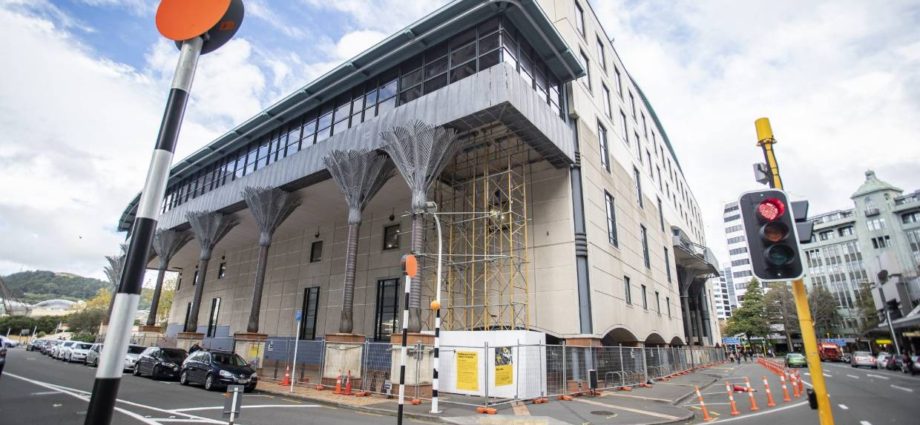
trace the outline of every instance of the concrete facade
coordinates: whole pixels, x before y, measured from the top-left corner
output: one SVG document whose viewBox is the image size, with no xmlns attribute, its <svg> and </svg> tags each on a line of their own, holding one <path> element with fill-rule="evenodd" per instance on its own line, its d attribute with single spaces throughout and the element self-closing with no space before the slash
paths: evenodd
<svg viewBox="0 0 920 425">
<path fill-rule="evenodd" d="M 719 341 L 717 316 L 709 313 L 714 304 L 711 275 L 717 274 L 716 263 L 705 246 L 699 209 L 664 130 L 638 86 L 634 83 L 587 1 L 545 0 L 537 2 L 544 15 L 532 14 L 531 19 L 547 19 L 570 50 L 580 57 L 588 75 L 563 83 L 566 117 L 557 117 L 513 64 L 501 63 L 408 102 L 302 150 L 164 212 L 160 227 L 184 229 L 187 211 L 217 211 L 236 214 L 241 222 L 216 246 L 207 272 L 198 330 L 207 333 L 213 299 L 219 298 L 220 310 L 212 329 L 217 337 L 245 332 L 259 247 L 257 226 L 240 201 L 240 191 L 246 186 L 271 186 L 293 191 L 304 203 L 275 232 L 265 279 L 260 331 L 272 337 L 291 337 L 295 334 L 294 313 L 304 305 L 305 290 L 319 287 L 315 337 L 337 332 L 342 303 L 347 215 L 343 197 L 321 167 L 321 159 L 330 149 L 379 148 L 382 141 L 377 135 L 388 128 L 417 120 L 472 131 L 484 124 L 503 127 L 527 145 L 530 159 L 525 174 L 529 226 L 528 301 L 530 328 L 560 339 L 587 337 L 607 343 L 686 344 L 690 333 L 707 346 Z M 409 192 L 401 178 L 388 181 L 364 211 L 358 245 L 354 314 L 355 332 L 372 338 L 378 327 L 378 282 L 401 277 L 400 258 L 410 246 Z M 192 296 L 199 243 L 192 241 L 174 255 L 169 268 L 182 274 L 170 314 L 168 334 L 178 330 Z M 385 249 L 384 232 L 391 225 L 400 225 L 398 248 Z M 586 303 L 590 308 L 590 332 L 586 333 L 577 313 Z M 616 238 L 612 243 L 607 194 L 612 200 Z M 576 259 L 586 257 L 587 276 L 580 276 Z M 573 230 L 584 215 L 584 242 Z M 421 304 L 426 305 L 434 295 L 425 288 Z M 323 243 L 320 259 L 313 250 L 315 242 Z M 582 299 L 578 288 L 586 283 L 588 299 Z M 578 205 L 576 188 L 580 186 L 583 205 Z M 474 5 L 481 2 L 461 1 L 449 4 Z M 688 322 L 687 311 L 693 311 L 694 325 Z"/>
</svg>

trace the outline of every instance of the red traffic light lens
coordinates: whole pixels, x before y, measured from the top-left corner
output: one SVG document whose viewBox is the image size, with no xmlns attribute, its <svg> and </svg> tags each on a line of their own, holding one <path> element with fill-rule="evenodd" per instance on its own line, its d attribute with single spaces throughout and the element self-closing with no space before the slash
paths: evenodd
<svg viewBox="0 0 920 425">
<path fill-rule="evenodd" d="M 786 207 L 782 201 L 776 198 L 768 198 L 761 202 L 757 207 L 757 211 L 760 217 L 768 221 L 773 221 L 781 217 L 785 213 Z"/>
<path fill-rule="evenodd" d="M 762 226 L 761 235 L 764 240 L 771 243 L 776 243 L 785 239 L 789 233 L 788 227 L 784 224 L 780 222 L 770 222 Z"/>
</svg>

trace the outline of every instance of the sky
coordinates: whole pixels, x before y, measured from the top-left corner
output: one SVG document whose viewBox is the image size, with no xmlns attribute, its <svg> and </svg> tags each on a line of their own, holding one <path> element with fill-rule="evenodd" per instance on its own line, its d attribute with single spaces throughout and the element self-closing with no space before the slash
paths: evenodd
<svg viewBox="0 0 920 425">
<path fill-rule="evenodd" d="M 920 3 L 905 1 L 870 2 L 860 1 L 666 1 L 590 0 L 629 73 L 640 84 L 661 119 L 703 213 L 707 240 L 720 259 L 728 260 L 721 219 L 723 204 L 756 187 L 750 165 L 763 159 L 755 144 L 754 119 L 769 116 L 778 140 L 776 147 L 786 188 L 794 197 L 810 200 L 812 213 L 851 207 L 850 194 L 861 184 L 866 169 L 874 169 L 880 178 L 909 191 L 920 189 L 920 24 Z M 103 277 L 104 256 L 117 253 L 125 235 L 116 231 L 117 219 L 142 186 L 178 53 L 174 45 L 159 37 L 154 25 L 156 0 L 0 0 L 0 53 L 6 59 L 0 77 L 0 275 L 36 268 Z M 179 160 L 323 73 L 446 3 L 442 0 L 245 0 L 246 18 L 232 42 L 201 58 L 175 157 Z"/>
</svg>

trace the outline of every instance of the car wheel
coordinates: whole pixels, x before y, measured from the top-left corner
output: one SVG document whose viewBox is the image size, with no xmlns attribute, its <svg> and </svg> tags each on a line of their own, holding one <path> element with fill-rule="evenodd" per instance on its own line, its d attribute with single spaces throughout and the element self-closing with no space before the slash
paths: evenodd
<svg viewBox="0 0 920 425">
<path fill-rule="evenodd" d="M 156 366 L 154 366 L 151 372 L 151 378 L 154 379 L 160 379 L 160 368 L 157 364 Z"/>
<path fill-rule="evenodd" d="M 255 385 L 252 385 L 244 387 L 244 392 L 246 393 L 250 393 L 255 390 Z"/>
<path fill-rule="evenodd" d="M 135 364 L 134 369 L 133 367 L 132 374 L 135 376 L 141 376 L 139 368 L 137 364 Z"/>
<path fill-rule="evenodd" d="M 182 371 L 180 375 L 179 380 L 180 385 L 188 385 L 189 383 L 188 379 L 188 375 L 186 371 Z"/>
<path fill-rule="evenodd" d="M 204 389 L 208 391 L 210 391 L 214 390 L 214 380 L 213 375 L 209 374 L 206 378 L 204 385 Z"/>
</svg>

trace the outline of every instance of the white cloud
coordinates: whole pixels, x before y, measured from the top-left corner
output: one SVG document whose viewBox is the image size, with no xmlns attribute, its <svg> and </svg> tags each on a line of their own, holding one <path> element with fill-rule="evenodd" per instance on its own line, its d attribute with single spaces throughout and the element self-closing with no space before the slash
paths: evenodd
<svg viewBox="0 0 920 425">
<path fill-rule="evenodd" d="M 339 0 L 335 1 L 319 0 L 301 0 L 312 7 L 327 9 L 347 13 L 360 28 L 381 31 L 387 34 L 393 33 L 448 2 L 444 0 L 380 0 L 371 2 L 366 0 Z"/>
<path fill-rule="evenodd" d="M 864 170 L 874 168 L 881 178 L 910 191 L 920 186 L 920 147 L 914 141 L 920 129 L 918 96 L 920 77 L 920 28 L 914 23 L 919 9 L 908 2 L 888 2 L 884 8 L 858 1 L 807 3 L 788 1 L 762 2 L 638 2 L 614 0 L 592 2 L 628 69 L 642 87 L 661 118 L 704 214 L 708 243 L 724 262 L 727 258 L 721 219 L 723 203 L 736 199 L 739 193 L 756 187 L 750 165 L 763 159 L 755 144 L 753 121 L 762 116 L 770 117 L 779 143 L 776 147 L 786 188 L 795 196 L 810 199 L 812 213 L 853 206 L 848 196 L 862 183 Z"/>
<path fill-rule="evenodd" d="M 385 38 L 387 34 L 377 31 L 367 30 L 351 31 L 342 36 L 336 44 L 333 52 L 335 58 L 344 60 L 355 56 L 371 47 Z"/>
</svg>

